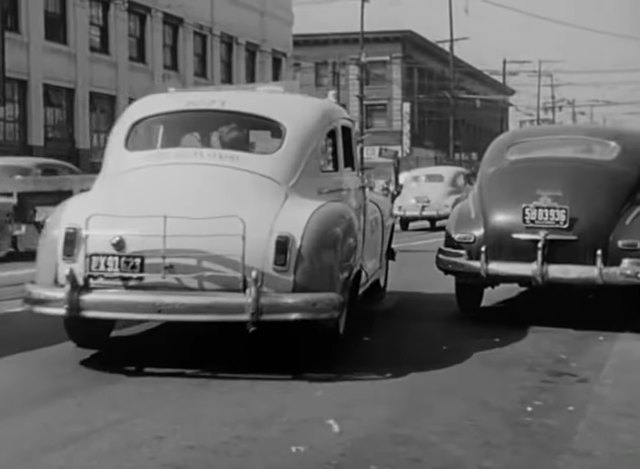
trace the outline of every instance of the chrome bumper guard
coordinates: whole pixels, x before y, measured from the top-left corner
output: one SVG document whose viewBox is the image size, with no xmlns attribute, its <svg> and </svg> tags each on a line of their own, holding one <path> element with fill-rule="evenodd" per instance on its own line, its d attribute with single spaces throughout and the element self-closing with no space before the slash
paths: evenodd
<svg viewBox="0 0 640 469">
<path fill-rule="evenodd" d="M 85 318 L 140 321 L 183 322 L 246 322 L 249 330 L 253 330 L 259 321 L 285 321 L 324 320 L 338 318 L 343 308 L 344 301 L 341 295 L 334 293 L 275 293 L 262 291 L 259 271 L 252 271 L 248 287 L 245 292 L 155 291 L 112 289 L 88 289 L 80 284 L 74 270 L 67 271 L 67 285 L 63 287 L 54 286 L 48 287 L 32 283 L 26 285 L 25 305 L 32 313 L 57 316 L 76 316 Z"/>
<path fill-rule="evenodd" d="M 560 264 L 550 264 L 545 262 L 545 249 L 547 241 L 574 241 L 578 238 L 567 235 L 555 235 L 527 233 L 513 235 L 513 238 L 525 241 L 537 241 L 536 260 L 530 263 L 522 262 L 490 261 L 487 255 L 486 245 L 481 247 L 479 260 L 470 259 L 466 250 L 441 247 L 437 250 L 436 265 L 444 274 L 485 280 L 487 284 L 508 283 L 508 282 L 541 285 L 552 283 L 561 284 L 598 285 L 640 285 L 640 259 L 624 258 L 619 266 L 604 266 L 602 249 L 597 249 L 595 265 Z"/>
</svg>

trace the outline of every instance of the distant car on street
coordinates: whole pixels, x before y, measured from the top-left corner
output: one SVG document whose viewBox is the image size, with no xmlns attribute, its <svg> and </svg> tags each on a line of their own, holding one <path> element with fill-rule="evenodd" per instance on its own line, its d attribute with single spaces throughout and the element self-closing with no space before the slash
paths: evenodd
<svg viewBox="0 0 640 469">
<path fill-rule="evenodd" d="M 46 218 L 57 204 L 67 196 L 63 191 L 52 190 L 35 185 L 32 189 L 31 194 L 17 193 L 6 187 L 6 183 L 0 183 L 0 210 L 5 212 L 0 229 L 0 253 L 4 256 L 12 249 L 19 252 L 32 251 L 36 248 L 40 229 Z M 61 176 L 76 176 L 82 174 L 81 170 L 72 164 L 57 159 L 27 156 L 0 156 L 0 181 L 5 180 L 21 181 L 23 186 L 29 186 L 28 181 L 34 178 L 41 178 Z"/>
<path fill-rule="evenodd" d="M 80 347 L 99 348 L 105 344 L 118 320 L 241 323 L 251 331 L 264 322 L 314 323 L 330 345 L 344 337 L 359 299 L 381 300 L 386 292 L 394 229 L 391 203 L 387 197 L 363 189 L 363 176 L 356 153 L 354 123 L 343 108 L 330 100 L 275 91 L 218 91 L 191 89 L 150 95 L 131 104 L 117 120 L 110 135 L 102 169 L 92 188 L 61 203 L 47 221 L 38 248 L 35 282 L 27 285 L 25 302 L 32 312 L 63 317 L 68 338 Z"/>
<path fill-rule="evenodd" d="M 410 223 L 418 221 L 428 221 L 432 230 L 439 221 L 447 219 L 456 203 L 465 198 L 471 187 L 468 178 L 469 171 L 464 168 L 455 166 L 442 166 L 425 167 L 414 169 L 405 173 L 402 189 L 399 196 L 394 201 L 394 214 L 399 220 L 401 230 L 405 231 L 409 229 Z"/>
<path fill-rule="evenodd" d="M 440 270 L 455 277 L 455 289 L 459 310 L 466 315 L 479 314 L 485 289 L 505 283 L 517 284 L 523 287 L 570 284 L 586 287 L 640 285 L 640 131 L 594 126 L 572 125 L 568 126 L 545 126 L 514 130 L 502 135 L 493 141 L 482 160 L 477 183 L 467 199 L 455 208 L 447 224 L 444 245 L 437 252 L 436 263 Z"/>
</svg>

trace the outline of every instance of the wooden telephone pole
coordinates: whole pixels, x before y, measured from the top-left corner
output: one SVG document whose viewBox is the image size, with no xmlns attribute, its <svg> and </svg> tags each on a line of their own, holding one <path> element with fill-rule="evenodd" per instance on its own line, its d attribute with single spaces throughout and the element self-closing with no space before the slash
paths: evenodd
<svg viewBox="0 0 640 469">
<path fill-rule="evenodd" d="M 365 75 L 366 71 L 365 54 L 365 34 L 364 30 L 365 10 L 365 5 L 369 0 L 360 0 L 360 25 L 359 48 L 359 92 L 358 96 L 359 102 L 359 121 L 360 133 L 359 137 L 360 149 L 360 167 L 364 169 L 364 148 L 365 138 L 364 140 L 366 123 L 365 114 Z"/>
<path fill-rule="evenodd" d="M 6 24 L 5 20 L 6 10 L 6 0 L 0 0 L 0 106 L 4 106 L 5 102 L 6 78 Z"/>
</svg>

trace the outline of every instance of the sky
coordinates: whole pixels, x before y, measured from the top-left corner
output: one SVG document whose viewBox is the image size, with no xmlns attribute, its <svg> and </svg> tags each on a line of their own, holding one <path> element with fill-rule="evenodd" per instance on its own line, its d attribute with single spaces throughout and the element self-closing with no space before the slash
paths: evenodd
<svg viewBox="0 0 640 469">
<path fill-rule="evenodd" d="M 455 54 L 484 71 L 500 73 L 503 58 L 510 60 L 531 60 L 533 64 L 509 64 L 507 84 L 518 92 L 511 100 L 515 107 L 512 113 L 512 122 L 536 117 L 536 74 L 537 60 L 560 62 L 543 62 L 542 67 L 545 72 L 553 72 L 556 99 L 576 100 L 579 122 L 590 122 L 592 108 L 594 122 L 630 126 L 640 126 L 640 0 L 453 0 L 454 37 L 469 37 L 455 43 Z M 449 38 L 448 0 L 368 0 L 365 12 L 365 28 L 372 30 L 411 29 L 431 40 L 441 40 Z M 347 31 L 359 29 L 359 0 L 294 0 L 294 33 Z M 536 18 L 527 14 L 538 15 L 578 26 L 607 32 L 613 34 L 598 34 Z M 544 76 L 540 101 L 550 102 L 550 77 Z M 557 115 L 558 122 L 570 122 L 571 115 L 569 108 L 565 106 Z M 636 69 L 623 73 L 616 69 Z M 616 105 L 606 105 L 601 101 L 610 101 Z M 521 10 L 525 13 L 512 11 L 506 8 Z M 543 112 L 543 118 L 552 116 Z"/>
</svg>

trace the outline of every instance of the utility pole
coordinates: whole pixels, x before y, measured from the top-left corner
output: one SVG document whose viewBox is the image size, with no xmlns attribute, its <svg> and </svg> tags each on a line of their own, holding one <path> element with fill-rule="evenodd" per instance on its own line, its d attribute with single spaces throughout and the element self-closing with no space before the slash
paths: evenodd
<svg viewBox="0 0 640 469">
<path fill-rule="evenodd" d="M 538 60 L 537 81 L 537 94 L 536 117 L 536 125 L 540 126 L 540 111 L 541 89 L 542 66 L 542 60 Z"/>
<path fill-rule="evenodd" d="M 6 4 L 6 0 L 0 0 L 0 106 L 4 106 L 5 102 L 6 76 L 6 33 L 5 22 Z"/>
<path fill-rule="evenodd" d="M 507 58 L 503 58 L 502 65 L 502 82 L 503 86 L 507 87 L 507 64 L 529 64 L 532 62 L 529 60 L 508 60 Z M 501 115 L 501 130 L 504 132 L 508 130 L 509 118 L 509 104 L 507 101 L 507 109 L 505 114 L 504 110 Z"/>
<path fill-rule="evenodd" d="M 592 105 L 590 105 L 590 123 L 593 124 L 594 122 L 594 106 Z"/>
<path fill-rule="evenodd" d="M 450 161 L 453 161 L 455 150 L 455 103 L 454 99 L 455 83 L 455 69 L 454 62 L 455 58 L 454 47 L 455 40 L 454 39 L 454 33 L 453 10 L 452 0 L 448 0 L 449 24 L 449 70 L 450 74 L 449 93 L 450 104 L 449 121 L 449 144 L 448 153 Z"/>
<path fill-rule="evenodd" d="M 555 91 L 554 80 L 554 76 L 551 72 L 550 77 L 550 84 L 552 113 L 552 123 L 556 125 L 556 102 Z"/>
<path fill-rule="evenodd" d="M 360 0 L 360 28 L 359 47 L 360 51 L 359 62 L 359 119 L 360 133 L 359 137 L 360 143 L 360 167 L 364 169 L 364 140 L 366 120 L 365 117 L 365 98 L 364 94 L 365 86 L 365 34 L 364 30 L 365 10 L 365 5 L 369 0 Z"/>
<path fill-rule="evenodd" d="M 572 109 L 572 124 L 577 124 L 577 119 L 575 98 L 569 101 Z"/>
</svg>

